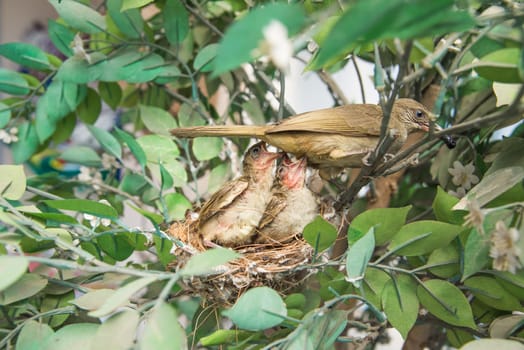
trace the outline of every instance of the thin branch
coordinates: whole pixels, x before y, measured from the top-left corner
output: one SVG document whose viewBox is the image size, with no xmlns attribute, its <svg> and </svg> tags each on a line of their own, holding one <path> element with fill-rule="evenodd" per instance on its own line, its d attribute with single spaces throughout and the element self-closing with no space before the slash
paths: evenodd
<svg viewBox="0 0 524 350">
<path fill-rule="evenodd" d="M 360 69 L 357 62 L 356 57 L 355 55 L 351 55 L 351 60 L 354 66 L 357 76 L 359 83 L 361 94 L 362 99 L 362 103 L 366 104 L 366 99 L 363 81 Z"/>
</svg>

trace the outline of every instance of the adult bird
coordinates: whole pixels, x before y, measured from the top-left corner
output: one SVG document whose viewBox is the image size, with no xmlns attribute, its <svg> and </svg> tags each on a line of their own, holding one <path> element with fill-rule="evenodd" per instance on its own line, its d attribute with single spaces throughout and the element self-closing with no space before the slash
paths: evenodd
<svg viewBox="0 0 524 350">
<path fill-rule="evenodd" d="M 274 170 L 275 160 L 282 154 L 268 151 L 264 142 L 259 142 L 248 149 L 243 159 L 243 172 L 242 176 L 225 184 L 206 201 L 199 212 L 198 223 L 198 229 L 204 241 L 208 243 L 213 242 L 224 246 L 235 247 L 251 242 L 257 226 L 271 197 L 271 190 L 274 178 Z"/>
<path fill-rule="evenodd" d="M 279 123 L 262 126 L 240 125 L 226 125 L 200 126 L 172 129 L 171 133 L 175 136 L 192 138 L 206 136 L 255 137 L 279 148 L 284 152 L 291 153 L 298 157 L 307 157 L 309 164 L 319 168 L 325 177 L 337 173 L 343 168 L 349 168 L 362 167 L 364 158 L 374 150 L 379 142 L 383 113 L 380 106 L 371 104 L 352 104 L 338 107 L 318 110 L 296 115 L 286 119 Z M 411 99 L 401 98 L 394 102 L 388 127 L 389 133 L 395 139 L 387 153 L 395 153 L 401 148 L 409 134 L 416 131 L 429 132 L 430 122 L 435 119 L 434 115 L 418 102 Z"/>
</svg>

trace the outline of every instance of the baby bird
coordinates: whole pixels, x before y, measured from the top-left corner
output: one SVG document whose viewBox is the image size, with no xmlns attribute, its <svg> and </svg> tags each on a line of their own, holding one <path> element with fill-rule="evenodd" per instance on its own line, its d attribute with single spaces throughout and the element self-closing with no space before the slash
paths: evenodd
<svg viewBox="0 0 524 350">
<path fill-rule="evenodd" d="M 253 236 L 271 196 L 271 191 L 274 177 L 273 173 L 275 160 L 282 154 L 267 151 L 265 142 L 259 142 L 248 149 L 243 160 L 243 175 L 240 177 L 225 184 L 205 202 L 199 214 L 198 223 L 199 231 L 206 243 L 214 242 L 223 246 L 234 247 L 252 242 Z"/>
<path fill-rule="evenodd" d="M 285 155 L 277 171 L 275 183 L 273 186 L 271 199 L 261 220 L 257 232 L 256 243 L 282 243 L 301 233 L 306 225 L 312 221 L 320 213 L 320 206 L 318 197 L 306 185 L 306 174 L 307 164 L 306 157 L 293 161 Z"/>
</svg>

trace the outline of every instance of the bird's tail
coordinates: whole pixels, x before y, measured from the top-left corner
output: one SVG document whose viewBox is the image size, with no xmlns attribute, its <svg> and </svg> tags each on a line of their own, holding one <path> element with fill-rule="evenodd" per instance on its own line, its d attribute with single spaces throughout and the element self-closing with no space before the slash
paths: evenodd
<svg viewBox="0 0 524 350">
<path fill-rule="evenodd" d="M 171 130 L 171 134 L 176 137 L 186 138 L 223 136 L 228 137 L 254 137 L 265 141 L 265 133 L 267 126 L 234 125 L 233 125 L 213 125 L 209 126 L 200 126 L 177 128 Z"/>
</svg>

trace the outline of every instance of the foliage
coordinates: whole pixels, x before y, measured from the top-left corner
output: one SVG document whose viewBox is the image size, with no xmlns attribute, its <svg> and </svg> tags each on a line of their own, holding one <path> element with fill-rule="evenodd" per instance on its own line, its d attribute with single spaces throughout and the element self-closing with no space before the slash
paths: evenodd
<svg viewBox="0 0 524 350">
<path fill-rule="evenodd" d="M 59 57 L 27 43 L 1 43 L 0 54 L 30 72 L 0 69 L 0 124 L 3 142 L 9 144 L 15 165 L 0 165 L 0 348 L 87 349 L 102 343 L 113 349 L 179 349 L 197 346 L 260 347 L 330 349 L 336 341 L 351 341 L 364 345 L 376 342 L 389 324 L 406 337 L 417 323 L 438 323 L 441 336 L 432 349 L 446 344 L 473 349 L 472 337 L 489 338 L 477 341 L 478 348 L 515 347 L 523 340 L 524 317 L 521 312 L 524 292 L 524 219 L 524 129 L 521 122 L 506 139 L 492 137 L 497 130 L 522 121 L 524 86 L 524 9 L 519 2 L 393 0 L 280 2 L 148 0 L 107 0 L 95 9 L 89 1 L 49 0 L 60 18 L 48 21 L 48 35 L 60 53 Z M 186 140 L 170 138 L 169 129 L 186 126 L 235 122 L 267 123 L 294 113 L 281 94 L 284 70 L 275 69 L 271 61 L 260 60 L 264 28 L 276 19 L 286 27 L 297 53 L 314 40 L 316 47 L 307 59 L 307 70 L 319 76 L 333 94 L 335 104 L 348 102 L 330 76 L 351 63 L 358 69 L 354 56 L 375 64 L 374 81 L 385 112 L 397 96 L 425 98 L 432 86 L 438 88 L 433 98 L 440 125 L 448 128 L 435 135 L 453 134 L 459 136 L 456 149 L 442 148 L 433 134 L 418 143 L 419 166 L 405 170 L 389 208 L 362 210 L 366 200 L 355 195 L 364 185 L 402 163 L 406 153 L 389 160 L 381 167 L 364 167 L 352 186 L 342 177 L 327 192 L 347 187 L 334 206 L 341 211 L 347 200 L 354 201 L 350 213 L 361 211 L 344 230 L 350 247 L 340 258 L 318 259 L 309 267 L 312 281 L 287 296 L 265 286 L 247 291 L 235 305 L 216 312 L 197 297 L 179 295 L 182 280 L 206 273 L 239 256 L 230 250 L 216 249 L 195 256 L 184 268 L 175 272 L 166 267 L 177 258 L 170 251 L 177 242 L 165 234 L 165 224 L 183 218 L 186 211 L 237 172 L 238 157 L 248 144 L 241 140 L 206 139 Z M 319 254 L 335 243 L 335 227 L 318 217 L 303 232 Z M 80 123 L 98 146 L 96 152 L 84 144 L 63 145 Z M 226 111 L 220 113 L 212 98 L 219 89 L 230 95 Z M 447 169 L 472 163 L 474 173 L 456 179 Z M 130 210 L 148 222 L 148 228 L 133 228 L 126 222 Z M 342 334 L 347 327 L 357 327 L 369 336 L 350 339 Z M 109 129 L 100 122 L 106 109 L 118 120 Z M 365 312 L 357 319 L 353 309 L 336 305 L 358 303 Z M 235 327 L 223 330 L 216 317 L 229 317 Z M 208 178 L 209 188 L 203 188 L 202 178 Z M 178 323 L 182 314 L 189 323 Z"/>
</svg>

